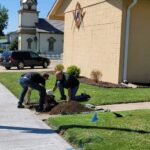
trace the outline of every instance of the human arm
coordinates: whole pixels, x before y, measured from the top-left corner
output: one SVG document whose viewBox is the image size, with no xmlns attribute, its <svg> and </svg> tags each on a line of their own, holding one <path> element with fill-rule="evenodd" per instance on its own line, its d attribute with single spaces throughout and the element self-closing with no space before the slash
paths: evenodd
<svg viewBox="0 0 150 150">
<path fill-rule="evenodd" d="M 55 92 L 57 88 L 56 84 L 55 86 L 54 86 L 52 91 Z"/>
</svg>

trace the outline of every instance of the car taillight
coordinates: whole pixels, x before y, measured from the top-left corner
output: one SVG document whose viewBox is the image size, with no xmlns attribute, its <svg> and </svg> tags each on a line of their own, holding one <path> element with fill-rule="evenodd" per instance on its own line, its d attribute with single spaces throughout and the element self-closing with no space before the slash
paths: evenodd
<svg viewBox="0 0 150 150">
<path fill-rule="evenodd" d="M 14 62 L 16 60 L 12 57 L 11 57 L 8 59 L 12 62 Z"/>
</svg>

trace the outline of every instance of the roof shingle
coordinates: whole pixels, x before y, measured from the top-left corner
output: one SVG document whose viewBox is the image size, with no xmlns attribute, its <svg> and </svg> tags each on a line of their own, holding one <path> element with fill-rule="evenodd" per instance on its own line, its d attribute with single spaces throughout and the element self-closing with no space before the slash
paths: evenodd
<svg viewBox="0 0 150 150">
<path fill-rule="evenodd" d="M 38 32 L 47 33 L 62 34 L 64 33 L 64 21 L 56 20 L 50 20 L 42 18 L 39 18 L 39 22 L 37 23 L 36 24 L 36 31 Z"/>
</svg>

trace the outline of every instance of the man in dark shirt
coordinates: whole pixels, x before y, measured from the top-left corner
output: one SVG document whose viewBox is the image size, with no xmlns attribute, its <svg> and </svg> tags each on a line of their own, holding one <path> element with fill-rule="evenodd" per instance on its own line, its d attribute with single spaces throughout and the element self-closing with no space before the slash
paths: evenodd
<svg viewBox="0 0 150 150">
<path fill-rule="evenodd" d="M 43 110 L 43 106 L 45 101 L 46 92 L 45 85 L 46 80 L 48 80 L 49 76 L 47 73 L 44 73 L 42 77 L 39 73 L 31 72 L 29 73 L 23 74 L 20 79 L 19 82 L 22 87 L 23 88 L 21 93 L 20 96 L 18 104 L 18 108 L 24 108 L 24 105 L 22 104 L 24 100 L 24 98 L 27 92 L 29 86 L 30 87 L 38 91 L 40 96 L 39 105 L 39 111 L 42 111 Z"/>
<path fill-rule="evenodd" d="M 61 100 L 66 100 L 66 96 L 64 90 L 64 88 L 68 89 L 68 94 L 69 100 L 76 100 L 74 101 L 87 100 L 89 97 L 90 99 L 90 96 L 86 94 L 82 94 L 78 96 L 76 96 L 76 94 L 78 90 L 79 86 L 79 82 L 77 78 L 71 75 L 66 74 L 60 71 L 57 71 L 55 74 L 56 78 L 56 82 L 54 87 L 53 89 L 53 93 L 57 88 L 58 86 L 61 96 Z"/>
</svg>

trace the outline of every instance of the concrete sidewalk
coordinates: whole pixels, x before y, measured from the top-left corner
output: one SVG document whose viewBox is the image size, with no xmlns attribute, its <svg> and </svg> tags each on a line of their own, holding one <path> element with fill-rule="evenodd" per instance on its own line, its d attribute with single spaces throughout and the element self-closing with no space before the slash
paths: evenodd
<svg viewBox="0 0 150 150">
<path fill-rule="evenodd" d="M 2 85 L 0 83 L 0 150 L 73 150 L 73 148 L 63 139 L 44 123 L 31 112 L 27 109 L 17 109 L 17 101 L 18 101 L 16 97 Z"/>
<path fill-rule="evenodd" d="M 146 109 L 150 109 L 150 102 L 138 102 L 140 103 L 135 103 L 121 104 L 106 105 L 97 106 L 96 108 L 98 109 L 103 108 L 104 109 L 108 109 L 112 111 L 112 112 L 117 111 L 127 111 L 131 110 Z"/>
</svg>

